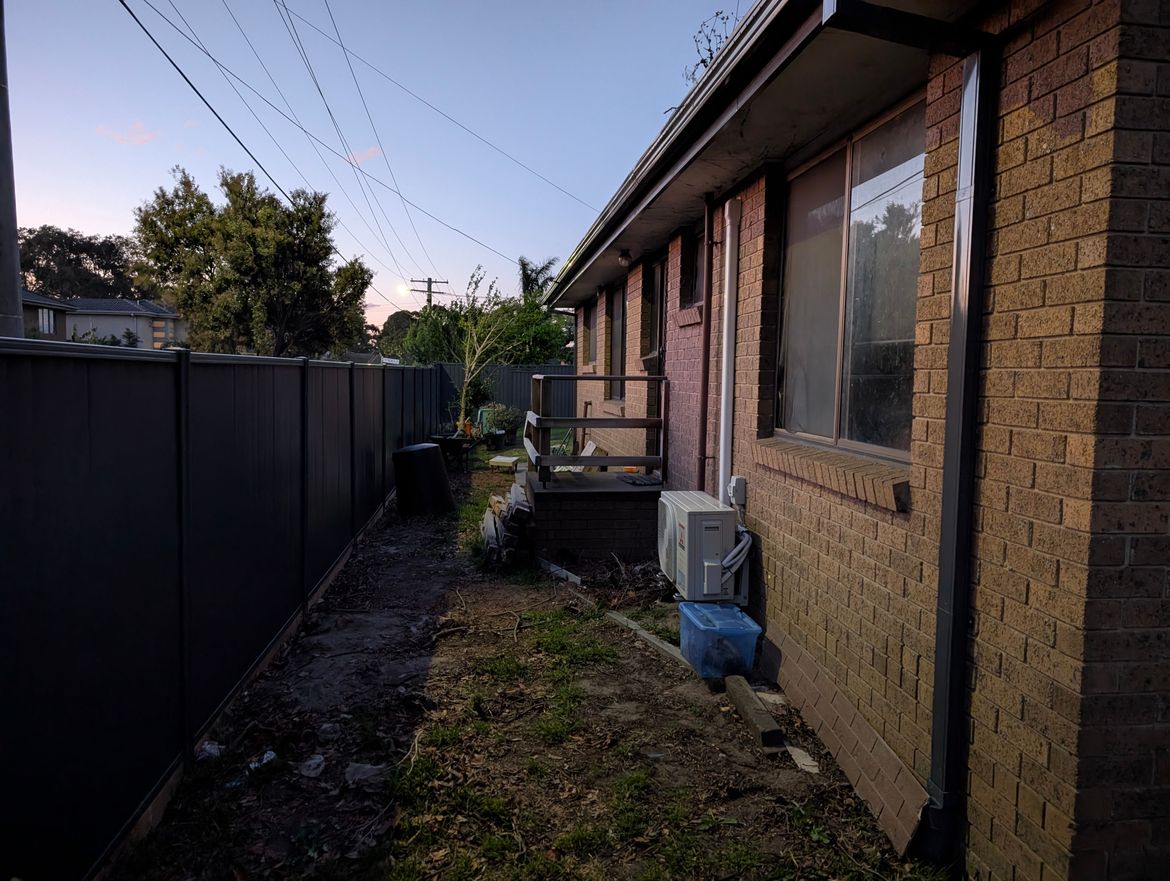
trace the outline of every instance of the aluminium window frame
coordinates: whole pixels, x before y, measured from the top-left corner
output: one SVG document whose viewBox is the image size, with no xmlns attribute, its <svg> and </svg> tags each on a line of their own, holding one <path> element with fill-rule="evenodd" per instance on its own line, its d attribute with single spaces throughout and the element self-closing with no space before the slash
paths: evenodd
<svg viewBox="0 0 1170 881">
<path fill-rule="evenodd" d="M 856 143 L 905 111 L 926 100 L 926 88 L 920 88 L 834 142 L 785 174 L 784 219 L 786 224 L 789 189 L 793 181 L 840 151 L 845 151 L 841 262 L 839 273 L 837 340 L 833 414 L 833 436 L 829 437 L 784 428 L 780 423 L 783 419 L 784 368 L 785 344 L 789 298 L 783 284 L 788 260 L 787 229 L 782 230 L 781 239 L 780 282 L 781 314 L 779 331 L 777 335 L 777 355 L 775 381 L 775 417 L 774 436 L 780 439 L 795 440 L 828 450 L 842 451 L 903 465 L 911 463 L 911 450 L 899 450 L 846 438 L 841 435 L 841 414 L 848 284 L 848 266 L 852 204 L 854 150 Z"/>
</svg>

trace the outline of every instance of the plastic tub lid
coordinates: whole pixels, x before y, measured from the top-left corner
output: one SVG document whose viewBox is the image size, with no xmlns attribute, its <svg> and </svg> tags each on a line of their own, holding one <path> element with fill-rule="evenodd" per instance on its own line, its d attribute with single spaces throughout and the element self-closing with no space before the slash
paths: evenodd
<svg viewBox="0 0 1170 881">
<path fill-rule="evenodd" d="M 724 603 L 704 603 L 682 602 L 679 606 L 679 610 L 698 630 L 718 632 L 722 634 L 758 634 L 762 632 L 762 628 L 736 605 Z"/>
</svg>

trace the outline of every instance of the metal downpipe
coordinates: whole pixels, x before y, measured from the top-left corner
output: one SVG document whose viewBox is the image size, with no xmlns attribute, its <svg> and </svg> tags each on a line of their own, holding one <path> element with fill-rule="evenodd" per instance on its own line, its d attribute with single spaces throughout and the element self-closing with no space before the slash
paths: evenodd
<svg viewBox="0 0 1170 881">
<path fill-rule="evenodd" d="M 998 51 L 985 47 L 964 58 L 960 119 L 958 175 L 955 210 L 951 321 L 948 351 L 947 388 L 939 550 L 939 571 L 931 742 L 931 769 L 926 788 L 930 799 L 919 834 L 922 851 L 937 861 L 948 862 L 960 855 L 966 804 L 968 694 L 967 648 L 970 629 L 970 589 L 975 466 L 987 212 L 991 189 L 997 91 Z"/>
<path fill-rule="evenodd" d="M 729 500 L 728 485 L 731 479 L 734 402 L 736 332 L 739 265 L 739 228 L 743 205 L 739 199 L 731 199 L 724 206 L 723 264 L 724 268 L 722 330 L 720 423 L 719 438 L 718 498 L 721 503 L 727 505 Z"/>
</svg>

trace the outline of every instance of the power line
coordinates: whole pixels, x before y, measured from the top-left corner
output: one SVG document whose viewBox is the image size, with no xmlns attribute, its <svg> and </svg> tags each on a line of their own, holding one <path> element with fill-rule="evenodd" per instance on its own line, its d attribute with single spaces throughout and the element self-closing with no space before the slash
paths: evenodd
<svg viewBox="0 0 1170 881">
<path fill-rule="evenodd" d="M 124 0 L 117 0 L 120 4 L 207 108 L 287 201 L 292 204 L 291 197 L 236 133 L 154 36 Z M 403 309 L 371 283 L 368 287 L 397 309 Z M 352 262 L 333 244 L 331 249 L 347 264 Z"/>
<path fill-rule="evenodd" d="M 410 280 L 412 284 L 426 284 L 426 288 L 422 290 L 412 288 L 411 291 L 415 293 L 425 293 L 427 298 L 426 305 L 428 308 L 432 306 L 433 288 L 433 284 L 448 284 L 449 282 L 445 280 L 438 280 L 431 277 L 423 279 L 417 279 L 413 278 Z"/>
<path fill-rule="evenodd" d="M 323 103 L 342 148 L 350 158 L 356 153 L 346 138 L 318 79 L 307 52 L 291 18 L 286 22 L 279 5 L 274 3 L 278 15 L 285 26 L 319 96 Z M 377 197 L 357 173 L 357 164 L 351 162 L 351 168 L 354 172 L 354 176 L 376 226 L 382 242 L 390 256 L 392 261 L 402 274 L 401 266 L 385 235 L 371 201 L 371 195 L 385 216 L 385 211 Z M 387 217 L 387 221 L 398 242 L 403 243 Z M 411 261 L 417 263 L 411 256 Z"/>
<path fill-rule="evenodd" d="M 222 68 L 217 69 L 229 84 L 253 117 L 297 172 L 310 190 L 315 189 L 308 178 L 292 159 Z M 296 114 L 290 103 L 226 0 L 222 0 L 223 6 L 232 19 L 244 40 L 294 118 Z M 376 239 L 376 234 L 344 186 L 336 176 L 314 141 L 306 135 L 306 139 L 332 179 L 355 213 Z M 397 274 L 402 281 L 407 281 L 400 269 L 395 270 L 378 257 L 371 248 L 365 245 L 340 217 L 335 215 L 339 226 L 348 233 L 355 243 L 388 272 Z M 171 4 L 198 42 L 201 48 L 206 52 L 206 46 L 198 37 L 193 28 L 171 0 Z M 159 11 L 148 2 L 152 9 Z"/>
<path fill-rule="evenodd" d="M 517 260 L 489 245 L 462 229 L 449 223 L 402 194 L 396 188 L 357 165 L 350 157 L 338 151 L 278 107 L 257 89 L 217 59 L 213 54 L 199 46 L 169 18 L 155 7 L 149 0 L 143 0 L 156 14 L 179 34 L 234 79 L 254 94 L 271 109 L 326 150 L 354 167 L 366 178 L 402 198 L 412 208 L 449 230 L 463 237 L 513 264 L 518 264 Z M 118 1 L 125 7 L 125 0 Z"/>
<path fill-rule="evenodd" d="M 339 43 L 343 50 L 343 55 L 373 133 L 384 163 L 395 187 L 402 191 L 389 160 L 389 156 L 382 143 L 380 135 L 371 113 L 355 71 L 341 36 L 340 31 L 333 13 L 329 0 L 324 0 L 325 5 Z M 438 270 L 418 231 L 411 214 L 409 208 L 403 199 L 402 207 L 423 253 L 434 271 L 438 274 Z"/>
<path fill-rule="evenodd" d="M 597 208 L 578 196 L 557 184 L 533 168 L 422 97 L 357 53 L 350 50 L 343 44 L 318 26 L 287 6 L 284 0 L 273 0 L 281 4 L 289 14 L 299 19 L 322 36 L 338 45 L 346 54 L 356 59 L 405 93 L 500 154 L 521 168 L 587 208 L 596 212 Z"/>
</svg>

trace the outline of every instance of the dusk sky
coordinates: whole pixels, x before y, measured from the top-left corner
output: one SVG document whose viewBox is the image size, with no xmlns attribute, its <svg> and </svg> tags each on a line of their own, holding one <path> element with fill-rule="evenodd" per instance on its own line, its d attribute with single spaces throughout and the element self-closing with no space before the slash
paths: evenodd
<svg viewBox="0 0 1170 881">
<path fill-rule="evenodd" d="M 687 90 L 682 71 L 696 59 L 692 36 L 721 0 L 590 0 L 586 2 L 388 2 L 329 0 L 342 39 L 351 51 L 591 206 L 587 207 L 524 170 L 356 60 L 352 62 L 401 193 L 419 206 L 509 257 L 566 257 Z M 260 172 L 115 0 L 8 0 L 6 25 L 19 225 L 53 224 L 92 233 L 130 233 L 134 208 L 172 180 L 169 169 L 180 163 L 210 192 L 219 167 Z M 331 148 L 353 155 L 370 175 L 390 184 L 392 178 L 340 49 L 303 20 L 333 35 L 326 0 L 286 0 L 296 30 L 350 149 L 344 150 L 274 0 L 157 0 L 150 2 L 182 28 L 176 5 L 211 54 L 287 113 L 284 103 L 228 13 L 233 12 L 303 125 Z M 240 83 L 235 83 L 314 189 L 330 193 L 330 205 L 347 227 L 334 236 L 342 253 L 362 256 L 376 273 L 374 285 L 399 308 L 418 308 L 406 282 L 412 275 L 444 278 L 460 293 L 477 263 L 509 293 L 516 291 L 516 265 L 412 209 L 417 239 L 397 194 L 370 182 L 379 202 L 370 211 L 350 165 L 322 148 L 321 160 L 305 135 Z M 211 61 L 140 0 L 127 2 L 285 190 L 306 183 L 260 126 Z M 368 317 L 379 324 L 394 307 L 370 291 Z M 356 209 L 339 190 L 328 169 L 346 189 Z"/>
</svg>

